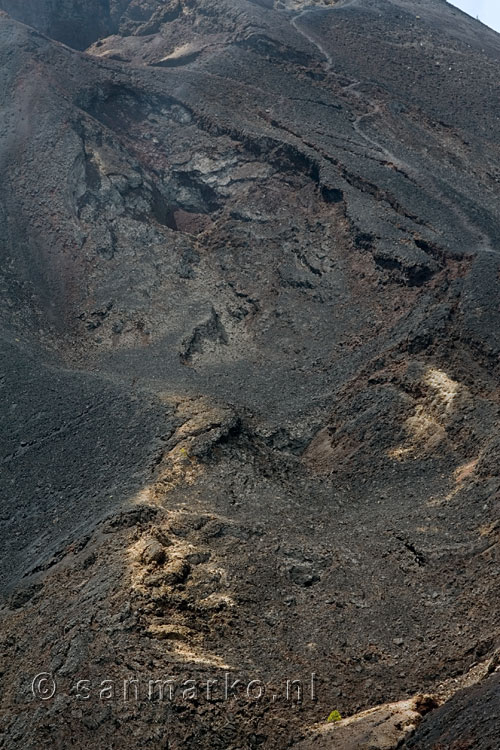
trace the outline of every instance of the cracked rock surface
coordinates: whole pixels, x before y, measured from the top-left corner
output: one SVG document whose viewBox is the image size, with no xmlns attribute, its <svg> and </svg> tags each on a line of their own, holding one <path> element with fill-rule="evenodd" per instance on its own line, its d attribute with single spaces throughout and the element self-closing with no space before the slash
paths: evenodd
<svg viewBox="0 0 500 750">
<path fill-rule="evenodd" d="M 0 575 L 2 629 L 0 747 L 147 747 L 163 750 L 389 747 L 405 742 L 409 750 L 497 750 L 488 719 L 497 713 L 499 478 L 500 234 L 499 224 L 500 138 L 497 90 L 500 37 L 442 0 L 346 0 L 313 2 L 252 0 L 0 0 L 0 281 L 2 549 Z M 151 701 L 148 681 L 196 682 L 190 693 Z M 40 672 L 51 673 L 57 691 L 47 702 L 32 694 L 32 679 Z M 362 718 L 375 706 L 389 721 L 377 740 Z M 333 727 L 325 721 L 333 710 L 353 719 Z M 124 701 L 124 681 L 134 678 L 138 693 Z M 433 695 L 432 711 L 414 696 Z M 78 698 L 77 681 L 84 680 L 85 699 Z"/>
</svg>

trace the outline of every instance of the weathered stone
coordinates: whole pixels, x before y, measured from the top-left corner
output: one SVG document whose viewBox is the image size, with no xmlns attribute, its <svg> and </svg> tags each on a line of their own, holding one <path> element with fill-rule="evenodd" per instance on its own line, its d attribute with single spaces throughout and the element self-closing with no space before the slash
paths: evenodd
<svg viewBox="0 0 500 750">
<path fill-rule="evenodd" d="M 148 565 L 154 564 L 159 565 L 163 564 L 166 558 L 166 554 L 165 549 L 159 541 L 153 538 L 145 542 L 141 555 L 141 558 L 144 563 Z"/>
<path fill-rule="evenodd" d="M 302 586 L 310 586 L 316 583 L 320 580 L 320 576 L 308 566 L 303 566 L 297 565 L 290 568 L 290 577 L 293 583 Z"/>
<path fill-rule="evenodd" d="M 297 744 L 297 750 L 333 750 L 337 748 L 344 750 L 396 750 L 404 739 L 413 732 L 422 719 L 422 713 L 428 711 L 435 703 L 428 697 L 418 696 L 418 697 L 395 703 L 386 704 L 367 710 L 348 718 L 326 724 L 313 730 L 308 738 Z"/>
<path fill-rule="evenodd" d="M 151 625 L 148 629 L 148 634 L 155 639 L 175 641 L 188 641 L 193 639 L 193 632 L 190 628 L 180 625 Z"/>
</svg>

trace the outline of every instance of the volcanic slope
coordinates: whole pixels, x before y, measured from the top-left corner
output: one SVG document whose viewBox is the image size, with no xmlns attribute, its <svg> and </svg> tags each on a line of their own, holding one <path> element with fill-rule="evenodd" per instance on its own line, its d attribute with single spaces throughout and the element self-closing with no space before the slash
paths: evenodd
<svg viewBox="0 0 500 750">
<path fill-rule="evenodd" d="M 494 747 L 483 721 L 494 702 L 499 641 L 498 584 L 500 286 L 498 35 L 441 0 L 356 0 L 316 3 L 232 0 L 103 2 L 0 0 L 0 163 L 0 314 L 2 417 L 2 747 L 86 747 L 96 736 L 101 747 L 286 748 L 311 740 L 334 708 L 344 716 L 429 692 L 438 703 L 464 687 L 446 706 L 428 713 L 407 747 Z M 148 680 L 225 684 L 226 675 L 241 682 L 234 690 L 148 701 Z M 44 703 L 32 696 L 31 681 L 38 672 L 50 672 L 58 683 L 56 697 Z M 140 685 L 137 700 L 123 700 L 123 681 L 134 677 Z M 303 682 L 302 702 L 286 697 L 286 680 Z M 78 701 L 74 686 L 79 679 L 90 680 L 89 701 Z M 250 699 L 245 687 L 253 679 L 266 688 L 260 700 Z M 116 694 L 103 701 L 98 686 L 112 680 Z M 435 703 L 416 703 L 418 717 Z"/>
</svg>

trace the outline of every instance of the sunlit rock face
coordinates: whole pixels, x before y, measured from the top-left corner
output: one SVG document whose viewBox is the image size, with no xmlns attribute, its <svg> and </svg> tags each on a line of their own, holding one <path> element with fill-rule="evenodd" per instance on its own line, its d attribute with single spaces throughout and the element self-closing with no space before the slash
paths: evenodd
<svg viewBox="0 0 500 750">
<path fill-rule="evenodd" d="M 497 600 L 500 310 L 500 241 L 498 217 L 500 166 L 497 87 L 500 37 L 438 0 L 357 0 L 314 6 L 230 0 L 114 3 L 4 3 L 0 21 L 0 346 L 6 374 L 2 376 L 2 591 L 5 597 L 1 667 L 10 690 L 2 692 L 5 746 L 41 747 L 40 737 L 50 736 L 55 747 L 80 747 L 126 745 L 131 729 L 150 748 L 287 748 L 336 710 L 344 717 L 439 689 L 444 697 L 471 680 L 470 672 L 493 660 L 498 643 Z M 128 705 L 67 709 L 68 701 L 56 701 L 37 713 L 19 699 L 35 663 L 52 671 L 70 696 L 72 677 L 123 682 L 125 670 L 224 679 L 224 671 L 265 682 L 272 697 L 290 680 L 300 679 L 314 695 L 296 710 L 286 700 L 241 707 L 230 721 L 226 700 L 168 706 L 140 704 L 132 718 Z M 474 750 L 483 750 L 476 729 Z"/>
<path fill-rule="evenodd" d="M 338 0 L 275 0 L 273 6 L 278 9 L 282 9 L 302 11 L 307 9 L 316 7 L 319 8 L 325 8 L 332 7 L 340 1 Z"/>
</svg>

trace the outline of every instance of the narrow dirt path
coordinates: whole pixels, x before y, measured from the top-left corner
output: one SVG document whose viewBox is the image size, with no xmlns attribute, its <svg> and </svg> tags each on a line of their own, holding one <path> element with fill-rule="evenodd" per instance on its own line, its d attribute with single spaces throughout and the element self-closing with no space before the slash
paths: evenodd
<svg viewBox="0 0 500 750">
<path fill-rule="evenodd" d="M 353 79 L 351 83 L 343 87 L 343 91 L 351 93 L 359 102 L 363 101 L 370 106 L 370 110 L 357 116 L 353 122 L 353 129 L 362 140 L 384 161 L 405 173 L 418 184 L 422 185 L 422 179 L 424 175 L 384 146 L 378 139 L 366 133 L 362 127 L 362 123 L 369 119 L 382 114 L 382 105 L 364 94 L 357 88 L 362 85 L 362 81 Z M 477 236 L 477 245 L 476 252 L 500 255 L 500 253 L 492 247 L 491 239 L 475 225 L 451 200 L 433 185 L 427 184 L 427 188 L 431 187 L 436 199 L 449 208 L 455 215 L 466 232 Z M 317 10 L 313 7 L 308 7 L 293 17 L 290 22 L 297 32 L 311 44 L 315 46 L 324 58 L 326 71 L 338 79 L 339 75 L 333 68 L 333 57 L 318 40 L 304 29 L 300 24 L 300 19 Z M 351 6 L 360 4 L 360 0 L 346 0 L 348 1 L 335 6 L 329 10 L 345 9 Z"/>
</svg>

